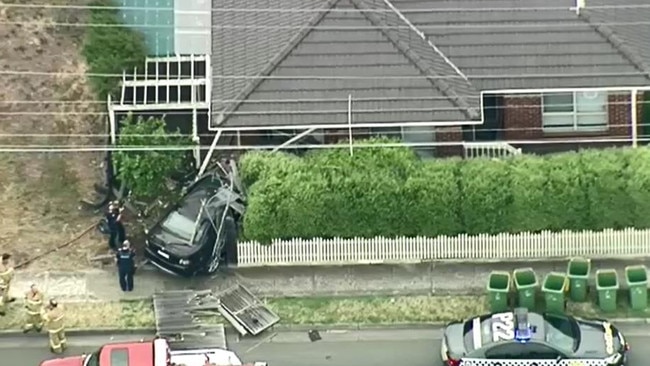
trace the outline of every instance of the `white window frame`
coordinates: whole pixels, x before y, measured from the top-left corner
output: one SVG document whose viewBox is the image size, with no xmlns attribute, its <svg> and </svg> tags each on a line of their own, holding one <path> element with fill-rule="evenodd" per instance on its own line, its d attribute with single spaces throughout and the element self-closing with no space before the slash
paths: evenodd
<svg viewBox="0 0 650 366">
<path fill-rule="evenodd" d="M 602 132 L 608 130 L 609 118 L 608 107 L 609 109 L 608 95 L 606 92 L 594 90 L 595 91 L 577 91 L 566 93 L 543 93 L 541 106 L 542 110 L 542 127 L 544 132 L 552 133 L 575 132 Z M 578 93 L 584 93 L 586 92 L 604 93 L 605 97 L 604 111 L 600 112 L 578 112 Z M 544 112 L 544 94 L 548 95 L 553 94 L 571 94 L 573 103 L 572 107 L 573 111 L 571 112 Z M 566 116 L 572 118 L 574 124 L 570 127 L 563 127 L 547 126 L 544 122 L 545 116 L 554 117 Z M 601 125 L 586 126 L 577 124 L 580 116 L 604 116 L 605 123 Z"/>
</svg>

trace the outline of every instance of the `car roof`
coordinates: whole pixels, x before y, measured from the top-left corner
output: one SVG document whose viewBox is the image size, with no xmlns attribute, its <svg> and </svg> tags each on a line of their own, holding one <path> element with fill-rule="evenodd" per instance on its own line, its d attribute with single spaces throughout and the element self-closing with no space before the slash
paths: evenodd
<svg viewBox="0 0 650 366">
<path fill-rule="evenodd" d="M 100 354 L 99 363 L 100 366 L 125 366 L 148 365 L 153 365 L 153 342 L 130 342 L 128 343 L 120 343 L 108 344 L 102 347 Z"/>
<path fill-rule="evenodd" d="M 484 315 L 469 319 L 464 324 L 463 336 L 466 350 L 471 351 L 498 344 L 513 342 L 515 325 L 514 320 L 514 312 L 504 312 Z M 544 315 L 536 313 L 528 313 L 528 322 L 535 330 L 531 335 L 531 340 L 541 342 L 545 342 L 546 321 L 545 323 Z M 511 324 L 508 319 L 512 319 Z M 511 332 L 513 334 L 505 334 Z"/>
</svg>

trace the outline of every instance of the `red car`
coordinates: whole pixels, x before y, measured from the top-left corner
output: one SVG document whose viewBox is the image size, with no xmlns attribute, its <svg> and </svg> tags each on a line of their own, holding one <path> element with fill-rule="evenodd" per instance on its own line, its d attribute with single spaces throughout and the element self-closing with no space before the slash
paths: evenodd
<svg viewBox="0 0 650 366">
<path fill-rule="evenodd" d="M 222 366 L 245 366 L 234 352 L 218 348 L 185 350 L 179 351 L 171 350 L 168 342 L 164 339 L 157 339 L 148 341 L 107 344 L 91 354 L 42 361 L 41 366 L 174 366 L 178 365 L 193 366 L 217 365 Z M 250 366 L 266 366 L 266 362 L 256 362 Z"/>
</svg>

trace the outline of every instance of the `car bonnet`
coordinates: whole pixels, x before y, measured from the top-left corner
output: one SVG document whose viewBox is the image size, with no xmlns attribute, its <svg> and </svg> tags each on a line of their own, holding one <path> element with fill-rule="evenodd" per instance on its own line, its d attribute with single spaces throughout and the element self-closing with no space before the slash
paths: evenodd
<svg viewBox="0 0 650 366">
<path fill-rule="evenodd" d="M 580 336 L 580 341 L 578 349 L 576 353 L 581 356 L 592 358 L 604 358 L 612 355 L 618 352 L 622 346 L 618 331 L 607 322 L 593 321 L 595 322 L 579 322 Z"/>
</svg>

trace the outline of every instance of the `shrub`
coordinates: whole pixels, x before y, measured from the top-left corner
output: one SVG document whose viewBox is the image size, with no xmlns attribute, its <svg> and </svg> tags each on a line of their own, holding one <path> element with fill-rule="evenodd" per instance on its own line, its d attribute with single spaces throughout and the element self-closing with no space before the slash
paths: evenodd
<svg viewBox="0 0 650 366">
<path fill-rule="evenodd" d="M 157 198 L 170 192 L 167 185 L 168 179 L 172 174 L 182 170 L 188 154 L 188 150 L 160 150 L 146 149 L 154 147 L 169 147 L 180 148 L 193 146 L 190 137 L 181 135 L 178 131 L 170 133 L 166 130 L 165 120 L 150 118 L 145 120 L 141 117 L 135 120 L 130 114 L 122 123 L 118 144 L 120 147 L 139 148 L 145 147 L 142 151 L 119 151 L 114 154 L 114 161 L 117 167 L 117 177 L 129 187 L 135 197 L 147 199 Z"/>
<path fill-rule="evenodd" d="M 582 230 L 588 228 L 586 226 L 588 214 L 587 196 L 583 189 L 581 178 L 580 154 L 576 153 L 564 153 L 543 158 L 546 169 L 547 179 L 544 190 L 546 199 L 545 206 L 546 225 L 545 229 L 554 231 L 567 230 Z"/>
<path fill-rule="evenodd" d="M 546 186 L 548 179 L 547 165 L 545 160 L 533 155 L 525 155 L 509 160 L 510 168 L 510 180 L 509 178 L 511 197 L 510 232 L 537 232 L 547 229 L 550 224 L 548 221 L 548 211 L 546 192 Z"/>
<path fill-rule="evenodd" d="M 244 170 L 253 183 L 250 190 L 248 211 L 245 220 L 245 231 L 248 239 L 267 242 L 274 238 L 427 236 L 511 232 L 536 232 L 544 230 L 601 230 L 607 228 L 650 227 L 650 149 L 627 149 L 591 150 L 547 156 L 521 156 L 506 160 L 474 159 L 467 160 L 451 159 L 419 161 L 409 149 L 372 148 L 358 150 L 351 157 L 346 149 L 313 152 L 303 159 L 273 154 L 254 154 L 244 159 Z"/>
<path fill-rule="evenodd" d="M 240 173 L 243 184 L 250 187 L 257 181 L 261 179 L 268 179 L 270 174 L 278 178 L 288 175 L 299 167 L 304 162 L 295 155 L 284 153 L 273 153 L 266 151 L 254 151 L 244 155 L 240 161 L 241 170 Z"/>
<path fill-rule="evenodd" d="M 458 183 L 459 167 L 459 161 L 455 159 L 447 159 L 439 161 L 425 161 L 407 180 L 403 189 L 407 208 L 404 220 L 406 224 L 401 232 L 406 236 L 419 236 L 434 237 L 440 235 L 452 236 L 464 232 L 464 227 L 461 217 L 461 205 L 462 201 L 460 188 Z"/>
<path fill-rule="evenodd" d="M 462 199 L 461 204 L 461 216 L 464 222 L 465 232 L 471 234 L 504 232 L 508 230 L 511 222 L 509 216 L 511 212 L 512 194 L 510 188 L 510 175 L 509 164 L 504 160 L 470 159 L 460 163 L 459 185 Z"/>
<path fill-rule="evenodd" d="M 629 177 L 628 163 L 631 150 L 614 149 L 606 150 L 588 150 L 580 153 L 581 175 L 582 189 L 586 195 L 586 210 L 587 214 L 585 228 L 600 230 L 608 228 L 621 229 L 634 224 L 634 212 L 630 208 L 634 207 L 634 202 L 627 190 Z"/>
<path fill-rule="evenodd" d="M 643 228 L 650 227 L 650 150 L 647 148 L 638 148 L 627 152 L 628 157 L 627 162 L 627 167 L 625 175 L 627 180 L 627 194 L 633 203 L 630 207 L 633 221 L 627 226 L 631 226 Z"/>
</svg>

